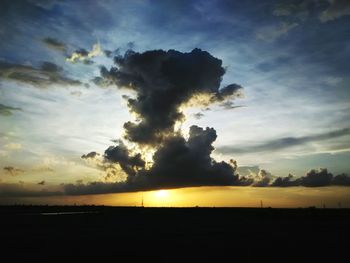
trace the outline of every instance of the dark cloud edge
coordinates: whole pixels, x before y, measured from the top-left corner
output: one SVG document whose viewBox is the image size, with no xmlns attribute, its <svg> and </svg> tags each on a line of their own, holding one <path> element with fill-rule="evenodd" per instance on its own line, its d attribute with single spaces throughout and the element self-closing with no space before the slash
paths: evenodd
<svg viewBox="0 0 350 263">
<path fill-rule="evenodd" d="M 263 176 L 269 173 L 263 172 L 262 178 L 258 181 L 251 180 L 245 177 L 241 177 L 236 184 L 228 185 L 199 185 L 199 184 L 176 186 L 141 186 L 137 184 L 129 184 L 125 182 L 118 183 L 93 182 L 85 184 L 80 183 L 76 184 L 63 184 L 63 191 L 58 191 L 42 190 L 38 191 L 27 189 L 21 184 L 0 183 L 0 198 L 23 197 L 38 197 L 61 196 L 68 196 L 91 195 L 100 194 L 123 193 L 129 193 L 147 191 L 152 191 L 164 189 L 180 189 L 194 187 L 218 187 L 222 186 L 251 187 L 278 188 L 301 187 L 309 188 L 324 187 L 332 187 L 337 186 L 346 187 L 350 187 L 350 176 L 346 174 L 341 174 L 334 176 L 325 168 L 318 169 L 320 170 L 312 169 L 304 176 L 295 178 L 291 175 L 284 177 L 277 177 L 273 180 L 268 177 Z"/>
<path fill-rule="evenodd" d="M 119 183 L 111 183 L 95 182 L 87 184 L 78 184 L 80 185 L 70 184 L 64 185 L 64 192 L 68 195 L 82 195 L 93 194 L 116 193 L 135 192 L 144 191 L 150 191 L 164 189 L 176 189 L 194 187 L 242 186 L 263 187 L 294 187 L 298 186 L 309 187 L 342 186 L 350 186 L 350 176 L 345 174 L 341 174 L 334 176 L 325 168 L 318 169 L 320 170 L 313 169 L 306 173 L 306 175 L 295 179 L 292 175 L 285 177 L 278 177 L 273 180 L 269 177 L 269 173 L 263 170 L 262 169 L 261 178 L 257 181 L 251 180 L 245 177 L 240 177 L 235 183 L 230 185 L 214 184 L 209 185 L 201 184 L 184 185 L 180 186 L 173 185 L 165 186 L 154 186 L 147 185 L 141 186 L 137 184 Z"/>
</svg>

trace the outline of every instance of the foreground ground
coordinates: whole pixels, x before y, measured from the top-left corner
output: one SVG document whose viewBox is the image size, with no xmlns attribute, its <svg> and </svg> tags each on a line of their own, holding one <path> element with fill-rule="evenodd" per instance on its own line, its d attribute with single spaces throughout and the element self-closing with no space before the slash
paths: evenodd
<svg viewBox="0 0 350 263">
<path fill-rule="evenodd" d="M 118 263 L 118 259 L 157 259 L 163 261 L 185 261 L 189 256 L 202 260 L 229 259 L 228 263 L 237 259 L 279 259 L 283 262 L 293 260 L 304 262 L 308 260 L 325 259 L 335 262 L 348 262 L 350 231 L 350 209 L 296 209 L 242 208 L 131 208 L 87 206 L 66 206 L 60 207 L 48 206 L 2 206 L 0 212 L 2 257 L 8 254 L 13 258 L 59 259 L 82 258 L 91 259 L 114 258 Z"/>
</svg>

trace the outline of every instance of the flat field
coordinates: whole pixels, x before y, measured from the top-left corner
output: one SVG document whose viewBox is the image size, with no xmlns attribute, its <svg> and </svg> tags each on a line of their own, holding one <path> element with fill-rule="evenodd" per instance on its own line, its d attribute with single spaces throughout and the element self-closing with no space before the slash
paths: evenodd
<svg viewBox="0 0 350 263">
<path fill-rule="evenodd" d="M 350 234 L 350 209 L 316 209 L 312 208 L 300 209 L 244 208 L 155 208 L 88 206 L 1 206 L 0 212 L 2 256 L 9 255 L 13 258 L 62 260 L 74 258 L 81 259 L 116 259 L 140 259 L 185 262 L 190 258 L 201 260 L 215 260 L 232 262 L 236 259 L 251 261 L 258 259 L 279 259 L 283 262 L 293 260 L 301 261 L 321 259 L 336 262 L 348 262 L 348 257 Z"/>
</svg>

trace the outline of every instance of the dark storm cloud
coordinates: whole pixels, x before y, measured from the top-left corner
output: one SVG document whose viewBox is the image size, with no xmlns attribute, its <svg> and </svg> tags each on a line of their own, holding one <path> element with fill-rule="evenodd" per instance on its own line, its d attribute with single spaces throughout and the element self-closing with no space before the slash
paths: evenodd
<svg viewBox="0 0 350 263">
<path fill-rule="evenodd" d="M 45 45 L 51 49 L 58 51 L 65 52 L 66 50 L 66 45 L 62 42 L 54 38 L 48 37 L 47 37 L 42 40 Z"/>
<path fill-rule="evenodd" d="M 19 168 L 16 168 L 12 166 L 6 166 L 2 168 L 4 169 L 3 170 L 8 174 L 12 176 L 16 176 L 24 172 L 25 171 Z"/>
<path fill-rule="evenodd" d="M 146 168 L 145 163 L 140 153 L 134 153 L 121 141 L 117 141 L 119 145 L 110 147 L 105 151 L 102 162 L 97 165 L 103 168 L 109 165 L 118 164 L 127 175 L 126 181 L 122 183 L 108 184 L 95 183 L 86 185 L 68 185 L 64 187 L 69 194 L 89 193 L 97 193 L 107 191 L 115 192 L 132 191 L 195 186 L 224 185 L 237 185 L 239 180 L 235 173 L 236 163 L 217 162 L 210 156 L 214 148 L 211 144 L 217 139 L 216 131 L 212 128 L 203 129 L 197 126 L 191 126 L 188 140 L 174 130 L 175 122 L 184 120 L 184 116 L 179 107 L 189 102 L 199 104 L 222 103 L 235 97 L 242 88 L 237 83 L 219 88 L 225 71 L 222 65 L 222 61 L 199 49 L 195 49 L 188 53 L 183 53 L 173 50 L 166 51 L 156 50 L 139 53 L 129 50 L 122 56 L 116 56 L 114 60 L 117 67 L 113 67 L 109 70 L 103 67 L 101 69 L 101 77 L 96 79 L 95 83 L 104 85 L 115 84 L 119 87 L 136 91 L 136 98 L 124 96 L 128 103 L 129 110 L 138 116 L 139 122 L 126 122 L 124 126 L 127 140 L 139 144 L 149 144 L 155 147 L 152 166 Z"/>
<path fill-rule="evenodd" d="M 114 83 L 118 86 L 136 91 L 137 95 L 136 98 L 128 98 L 128 105 L 130 111 L 136 113 L 140 119 L 140 123 L 129 122 L 125 123 L 126 139 L 134 142 L 148 144 L 153 144 L 161 141 L 164 135 L 173 132 L 175 123 L 184 119 L 184 114 L 180 111 L 179 107 L 186 103 L 196 95 L 204 95 L 208 97 L 209 103 L 220 102 L 234 97 L 242 87 L 234 83 L 220 89 L 220 84 L 225 71 L 222 65 L 222 61 L 199 49 L 195 49 L 188 53 L 184 53 L 173 50 L 166 51 L 162 50 L 147 51 L 143 53 L 138 53 L 130 50 L 126 52 L 124 56 L 119 56 L 115 57 L 115 61 L 116 67 L 113 67 L 109 70 L 102 68 L 101 73 L 104 82 Z M 96 81 L 101 82 L 101 78 Z"/>
<path fill-rule="evenodd" d="M 238 176 L 235 172 L 237 166 L 233 160 L 229 163 L 216 161 L 210 156 L 214 148 L 212 144 L 217 138 L 216 131 L 212 128 L 208 128 L 204 129 L 197 126 L 191 126 L 188 141 L 179 135 L 175 135 L 165 138 L 161 147 L 156 151 L 153 157 L 153 166 L 149 169 L 144 169 L 141 157 L 137 155 L 129 156 L 128 150 L 123 146 L 110 147 L 105 153 L 105 158 L 110 161 L 128 167 L 122 169 L 129 175 L 126 181 L 122 183 L 101 183 L 97 182 L 84 185 L 65 185 L 65 193 L 74 195 L 111 192 L 122 192 L 148 190 L 167 188 L 173 188 L 197 186 L 208 186 L 241 185 Z"/>
<path fill-rule="evenodd" d="M 234 153 L 239 154 L 260 152 L 269 151 L 275 151 L 284 149 L 295 146 L 302 145 L 312 142 L 322 141 L 348 135 L 350 134 L 350 128 L 342 129 L 326 133 L 307 136 L 301 137 L 290 137 L 282 138 L 275 140 L 269 141 L 263 144 L 248 146 L 237 147 L 233 146 L 226 146 L 218 147 L 217 151 L 224 154 L 229 154 Z"/>
<path fill-rule="evenodd" d="M 130 176 L 134 176 L 137 172 L 138 169 L 146 167 L 145 166 L 145 161 L 141 158 L 141 154 L 139 153 L 138 153 L 132 156 L 130 155 L 129 151 L 125 145 L 121 142 L 120 142 L 118 146 L 111 146 L 106 150 L 105 151 L 104 156 L 105 160 L 114 163 L 118 163 L 125 173 Z"/>
<path fill-rule="evenodd" d="M 32 66 L 11 63 L 0 61 L 0 78 L 2 78 L 21 82 L 33 85 L 39 87 L 46 87 L 53 84 L 70 85 L 80 85 L 81 82 L 64 76 L 62 68 L 53 63 L 49 62 L 43 62 L 40 67 L 37 68 Z"/>
<path fill-rule="evenodd" d="M 2 104 L 0 104 L 0 115 L 5 116 L 9 116 L 13 114 L 13 111 L 21 111 L 22 109 L 17 107 L 13 107 Z"/>
<path fill-rule="evenodd" d="M 305 176 L 299 178 L 293 179 L 292 174 L 287 177 L 279 177 L 275 179 L 271 186 L 284 187 L 294 186 L 317 187 L 329 186 L 333 185 L 342 186 L 350 186 L 350 178 L 347 174 L 342 174 L 335 176 L 331 173 L 325 168 L 320 168 L 319 170 L 313 169 L 308 172 Z"/>
<path fill-rule="evenodd" d="M 154 163 L 150 170 L 140 174 L 140 181 L 146 181 L 150 186 L 167 187 L 205 186 L 214 185 L 235 185 L 238 179 L 237 175 L 235 175 L 235 169 L 234 165 L 223 162 L 217 162 L 210 156 L 214 148 L 211 144 L 217 139 L 216 131 L 212 128 L 208 128 L 204 129 L 197 126 L 190 126 L 189 139 L 186 141 L 183 137 L 179 136 L 172 137 L 166 140 L 164 144 L 154 155 L 153 159 Z"/>
</svg>

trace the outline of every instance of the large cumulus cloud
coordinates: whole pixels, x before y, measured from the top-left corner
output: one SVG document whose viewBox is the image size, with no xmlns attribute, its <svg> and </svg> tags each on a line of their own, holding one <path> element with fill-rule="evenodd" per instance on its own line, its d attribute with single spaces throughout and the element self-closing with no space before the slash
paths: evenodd
<svg viewBox="0 0 350 263">
<path fill-rule="evenodd" d="M 133 91 L 135 97 L 123 96 L 127 99 L 129 110 L 137 116 L 137 121 L 129 121 L 124 124 L 125 135 L 122 140 L 117 140 L 118 145 L 109 147 L 104 153 L 103 160 L 98 162 L 98 167 L 106 170 L 117 164 L 127 176 L 123 182 L 107 183 L 96 182 L 85 185 L 65 185 L 65 191 L 70 194 L 114 192 L 119 192 L 197 186 L 237 185 L 239 180 L 236 170 L 236 165 L 235 161 L 225 162 L 218 162 L 211 157 L 214 148 L 212 144 L 218 138 L 214 128 L 202 128 L 194 125 L 190 127 L 188 140 L 180 131 L 175 130 L 175 124 L 184 120 L 185 116 L 181 108 L 195 104 L 204 107 L 214 103 L 221 104 L 227 102 L 232 103 L 232 99 L 238 95 L 242 87 L 237 84 L 221 85 L 222 77 L 226 73 L 221 60 L 200 49 L 195 49 L 188 53 L 184 53 L 174 50 L 155 50 L 139 53 L 129 50 L 122 56 L 118 55 L 114 58 L 115 66 L 110 69 L 102 68 L 98 83 L 106 85 L 112 85 Z M 141 152 L 150 148 L 153 149 L 152 161 L 148 164 Z M 96 157 L 96 152 L 81 156 L 85 159 L 92 159 Z"/>
<path fill-rule="evenodd" d="M 147 190 L 151 190 L 165 188 L 172 188 L 198 186 L 208 186 L 239 185 L 239 176 L 235 173 L 236 165 L 234 161 L 228 162 L 217 162 L 210 156 L 214 148 L 211 144 L 216 140 L 217 136 L 216 131 L 212 128 L 208 128 L 204 129 L 197 126 L 191 126 L 188 139 L 183 138 L 180 134 L 175 134 L 165 139 L 153 156 L 153 164 L 151 168 L 145 169 L 145 163 L 139 154 L 132 155 L 123 144 L 109 147 L 105 152 L 105 159 L 110 162 L 117 162 L 125 172 L 129 175 L 126 181 L 121 183 L 101 183 L 97 182 L 86 185 L 74 185 L 70 184 L 65 186 L 65 190 L 67 194 L 80 194 L 114 192 L 121 192 Z"/>
<path fill-rule="evenodd" d="M 130 110 L 138 116 L 139 122 L 126 122 L 124 126 L 126 134 L 126 139 L 134 142 L 146 144 L 153 144 L 158 143 L 168 134 L 173 132 L 175 123 L 184 119 L 184 114 L 179 108 L 197 95 L 205 95 L 210 103 L 226 100 L 235 96 L 242 87 L 234 83 L 220 88 L 221 81 L 225 71 L 222 65 L 222 61 L 214 57 L 207 52 L 197 49 L 195 49 L 188 53 L 184 53 L 173 50 L 166 51 L 162 50 L 147 51 L 143 53 L 129 51 L 123 56 L 114 57 L 116 66 L 108 70 L 102 67 L 101 74 L 105 81 L 116 84 L 119 87 L 127 88 L 136 92 L 136 98 L 128 98 L 128 106 Z"/>
</svg>

